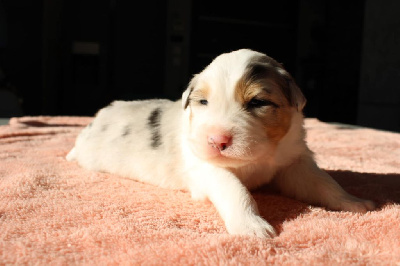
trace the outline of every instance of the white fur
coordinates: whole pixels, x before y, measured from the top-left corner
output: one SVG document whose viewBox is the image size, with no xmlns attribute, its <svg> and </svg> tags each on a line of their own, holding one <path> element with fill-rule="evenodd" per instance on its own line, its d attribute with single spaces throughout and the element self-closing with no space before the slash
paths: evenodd
<svg viewBox="0 0 400 266">
<path fill-rule="evenodd" d="M 215 206 L 225 223 L 228 233 L 264 237 L 276 236 L 274 228 L 259 215 L 256 204 L 249 191 L 273 180 L 278 187 L 285 194 L 310 203 L 320 204 L 335 210 L 363 212 L 374 209 L 374 204 L 370 201 L 362 200 L 348 194 L 326 173 L 318 168 L 304 140 L 303 117 L 301 110 L 305 103 L 300 92 L 293 94 L 298 104 L 291 109 L 290 129 L 275 147 L 262 128 L 263 121 L 245 111 L 243 107 L 234 97 L 234 88 L 253 58 L 265 55 L 249 50 L 240 50 L 219 56 L 202 72 L 194 77 L 180 101 L 156 100 L 126 102 L 118 101 L 100 111 L 90 126 L 86 127 L 78 137 L 75 146 L 67 156 L 67 160 L 76 160 L 84 167 L 92 170 L 109 172 L 166 188 L 189 190 L 195 199 L 209 199 Z M 232 135 L 232 144 L 224 150 L 212 150 L 206 139 L 211 133 Z M 209 87 L 208 104 L 204 105 L 187 102 L 192 90 L 205 85 Z M 159 108 L 159 127 L 157 121 L 149 122 L 152 112 Z M 161 140 L 156 147 L 152 146 L 154 132 L 158 132 Z M 276 70 L 281 74 L 286 72 L 280 68 Z M 269 111 L 266 106 L 263 111 Z"/>
</svg>

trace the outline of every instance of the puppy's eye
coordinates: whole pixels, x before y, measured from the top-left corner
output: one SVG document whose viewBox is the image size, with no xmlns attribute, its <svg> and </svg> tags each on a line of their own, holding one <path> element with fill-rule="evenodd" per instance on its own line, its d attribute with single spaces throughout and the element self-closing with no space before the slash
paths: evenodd
<svg viewBox="0 0 400 266">
<path fill-rule="evenodd" d="M 252 98 L 247 104 L 247 108 L 250 109 L 260 108 L 266 106 L 271 106 L 278 107 L 278 105 L 268 100 L 264 99 Z"/>
<path fill-rule="evenodd" d="M 208 100 L 204 99 L 202 99 L 198 102 L 202 105 L 208 105 Z"/>
</svg>

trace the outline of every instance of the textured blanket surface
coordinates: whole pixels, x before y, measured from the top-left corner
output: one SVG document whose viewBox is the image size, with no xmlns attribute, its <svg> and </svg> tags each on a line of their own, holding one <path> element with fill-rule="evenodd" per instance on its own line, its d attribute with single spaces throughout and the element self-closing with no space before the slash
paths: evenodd
<svg viewBox="0 0 400 266">
<path fill-rule="evenodd" d="M 344 212 L 335 212 L 284 197 L 266 187 L 252 193 L 259 206 L 260 212 L 277 230 L 279 234 L 276 238 L 268 240 L 228 235 L 215 209 L 210 203 L 193 201 L 187 192 L 162 189 L 111 174 L 93 172 L 83 169 L 73 162 L 66 161 L 65 156 L 73 146 L 76 137 L 82 128 L 91 121 L 91 117 L 24 117 L 11 119 L 9 125 L 0 126 L 0 264 L 69 265 L 73 264 L 100 265 L 104 264 L 145 265 L 234 265 L 238 264 L 261 265 L 273 264 L 356 265 L 400 265 L 400 134 L 324 123 L 311 119 L 306 119 L 307 139 L 310 147 L 315 153 L 319 165 L 326 170 L 349 192 L 360 197 L 371 199 L 377 202 L 378 209 L 363 215 Z"/>
</svg>

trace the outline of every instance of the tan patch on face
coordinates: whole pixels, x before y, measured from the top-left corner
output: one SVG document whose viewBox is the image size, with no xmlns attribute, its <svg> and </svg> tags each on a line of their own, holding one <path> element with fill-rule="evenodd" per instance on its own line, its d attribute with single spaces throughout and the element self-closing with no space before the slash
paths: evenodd
<svg viewBox="0 0 400 266">
<path fill-rule="evenodd" d="M 190 108 L 189 113 L 190 111 L 189 116 L 189 123 L 191 126 L 193 118 L 193 113 L 191 107 L 188 108 Z"/>
<path fill-rule="evenodd" d="M 252 80 L 245 76 L 244 76 L 237 82 L 235 90 L 235 100 L 241 104 L 244 107 L 247 103 L 261 92 L 262 92 L 262 85 L 257 82 L 253 82 Z"/>
<path fill-rule="evenodd" d="M 290 128 L 291 120 L 291 111 L 290 104 L 282 91 L 280 86 L 284 86 L 283 82 L 279 78 L 277 74 L 267 69 L 263 72 L 262 69 L 258 69 L 256 74 L 250 70 L 237 82 L 235 89 L 235 100 L 240 103 L 243 108 L 250 113 L 261 122 L 268 138 L 271 142 L 277 144 L 286 134 Z M 249 108 L 249 102 L 253 99 L 264 100 L 273 103 L 268 105 L 256 108 Z"/>
<path fill-rule="evenodd" d="M 210 87 L 205 83 L 201 83 L 203 84 L 199 84 L 192 92 L 189 97 L 191 102 L 196 104 L 199 103 L 200 100 L 207 100 L 209 97 L 210 91 Z"/>
<path fill-rule="evenodd" d="M 286 135 L 290 127 L 291 123 L 291 114 L 290 109 L 286 108 L 277 108 L 271 112 L 267 113 L 262 119 L 266 134 L 271 141 L 276 144 Z"/>
</svg>

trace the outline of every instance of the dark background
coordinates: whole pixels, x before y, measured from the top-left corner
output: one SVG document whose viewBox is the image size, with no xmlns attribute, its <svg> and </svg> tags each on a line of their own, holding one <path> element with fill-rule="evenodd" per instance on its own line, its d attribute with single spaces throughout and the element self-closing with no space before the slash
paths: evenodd
<svg viewBox="0 0 400 266">
<path fill-rule="evenodd" d="M 241 5 L 235 1 L 185 0 L 139 1 L 119 0 L 0 0 L 0 117 L 27 115 L 94 115 L 97 110 L 115 99 L 133 100 L 157 97 L 162 98 L 178 99 L 193 73 L 199 72 L 218 54 L 242 48 L 250 48 L 266 53 L 281 62 L 296 79 L 308 100 L 304 113 L 309 117 L 316 117 L 321 120 L 354 124 L 396 131 L 400 130 L 400 0 L 320 0 L 240 1 Z"/>
</svg>

